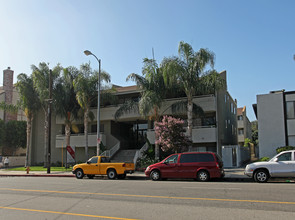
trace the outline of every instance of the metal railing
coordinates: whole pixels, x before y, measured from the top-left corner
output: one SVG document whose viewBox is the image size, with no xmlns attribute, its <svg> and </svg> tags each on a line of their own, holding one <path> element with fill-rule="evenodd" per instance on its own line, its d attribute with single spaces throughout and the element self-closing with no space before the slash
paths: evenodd
<svg viewBox="0 0 295 220">
<path fill-rule="evenodd" d="M 102 156 L 107 156 L 111 158 L 114 154 L 115 156 L 115 152 L 116 154 L 120 148 L 120 142 L 117 143 L 117 144 L 113 146 L 110 150 L 107 150 L 100 154 Z"/>
<path fill-rule="evenodd" d="M 149 145 L 147 144 L 149 143 L 145 143 L 141 149 L 136 151 L 133 161 L 135 165 L 136 168 L 136 164 L 139 157 L 140 158 L 142 156 L 143 152 L 147 150 Z"/>
</svg>

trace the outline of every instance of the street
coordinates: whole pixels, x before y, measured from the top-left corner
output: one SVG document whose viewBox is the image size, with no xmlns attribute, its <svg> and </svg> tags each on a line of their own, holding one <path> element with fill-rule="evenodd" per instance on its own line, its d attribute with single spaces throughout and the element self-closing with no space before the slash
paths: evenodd
<svg viewBox="0 0 295 220">
<path fill-rule="evenodd" d="M 74 178 L 41 177 L 37 178 L 23 177 L 1 177 L 0 182 L 0 217 L 7 220 L 24 219 L 57 219 L 61 220 L 70 219 L 184 219 L 295 219 L 295 200 L 294 183 L 286 183 L 278 182 L 262 184 L 251 182 L 228 182 L 216 181 L 204 183 L 188 180 L 172 180 L 155 182 L 150 180 L 109 180 L 100 178 L 79 180 Z"/>
</svg>

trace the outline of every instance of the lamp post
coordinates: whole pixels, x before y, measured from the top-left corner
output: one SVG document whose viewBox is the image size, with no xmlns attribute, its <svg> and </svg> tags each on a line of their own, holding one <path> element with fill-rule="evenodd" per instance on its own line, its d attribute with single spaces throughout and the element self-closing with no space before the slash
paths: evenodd
<svg viewBox="0 0 295 220">
<path fill-rule="evenodd" d="M 84 54 L 88 56 L 91 55 L 95 57 L 99 64 L 99 68 L 98 81 L 98 92 L 97 99 L 98 97 L 97 112 L 97 156 L 99 156 L 100 146 L 101 139 L 100 136 L 100 83 L 101 67 L 101 60 L 99 59 L 92 53 L 88 50 L 86 50 L 85 49 Z"/>
</svg>

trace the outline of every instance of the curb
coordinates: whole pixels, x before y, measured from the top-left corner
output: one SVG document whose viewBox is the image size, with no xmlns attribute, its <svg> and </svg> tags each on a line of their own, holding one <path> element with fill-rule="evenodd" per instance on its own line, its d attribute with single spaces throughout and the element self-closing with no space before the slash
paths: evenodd
<svg viewBox="0 0 295 220">
<path fill-rule="evenodd" d="M 0 174 L 0 177 L 75 177 L 75 175 L 57 174 Z"/>
</svg>

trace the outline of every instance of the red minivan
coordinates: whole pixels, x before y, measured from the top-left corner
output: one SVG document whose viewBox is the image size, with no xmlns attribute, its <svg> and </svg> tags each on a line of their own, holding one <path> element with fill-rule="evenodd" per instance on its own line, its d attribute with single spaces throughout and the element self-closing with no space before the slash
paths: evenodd
<svg viewBox="0 0 295 220">
<path fill-rule="evenodd" d="M 145 175 L 155 181 L 158 180 L 170 178 L 191 178 L 196 179 L 200 181 L 207 181 L 212 178 L 220 178 L 224 177 L 223 163 L 222 160 L 218 154 L 211 152 L 188 152 L 184 153 L 173 154 L 168 157 L 162 161 L 158 163 L 148 166 L 145 171 Z"/>
</svg>

